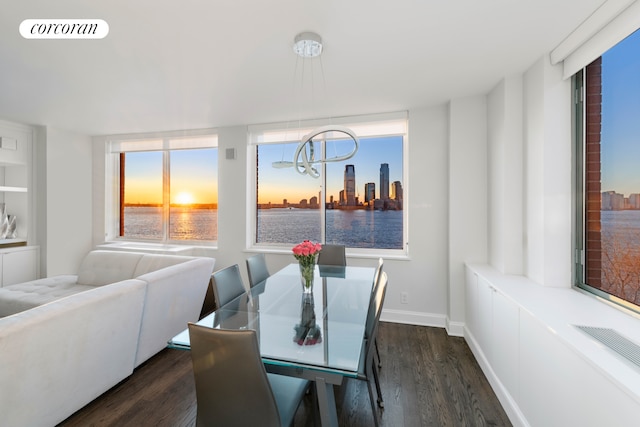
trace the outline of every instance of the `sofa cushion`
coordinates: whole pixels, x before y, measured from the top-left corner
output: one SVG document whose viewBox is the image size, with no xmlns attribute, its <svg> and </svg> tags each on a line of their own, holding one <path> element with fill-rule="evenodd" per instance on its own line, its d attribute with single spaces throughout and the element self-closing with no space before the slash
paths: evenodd
<svg viewBox="0 0 640 427">
<path fill-rule="evenodd" d="M 78 284 L 96 286 L 100 286 L 136 277 L 134 275 L 136 267 L 143 254 L 138 253 L 117 251 L 96 250 L 88 253 L 81 263 L 78 272 Z"/>
<path fill-rule="evenodd" d="M 48 278 L 7 286 L 0 289 L 0 317 L 8 316 L 79 292 L 94 288 L 93 286 L 81 285 L 76 283 L 77 276 L 73 275 L 62 275 L 57 277 Z"/>
</svg>

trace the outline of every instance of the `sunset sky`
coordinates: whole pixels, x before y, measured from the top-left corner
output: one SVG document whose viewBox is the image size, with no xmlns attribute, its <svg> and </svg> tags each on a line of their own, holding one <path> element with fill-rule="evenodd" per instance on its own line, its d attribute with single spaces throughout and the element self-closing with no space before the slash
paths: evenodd
<svg viewBox="0 0 640 427">
<path fill-rule="evenodd" d="M 192 150 L 175 150 L 171 152 L 171 203 L 217 203 L 218 197 L 218 160 L 217 149 L 196 149 Z M 126 154 L 125 171 L 126 180 L 125 193 L 125 203 L 152 203 L 157 204 L 162 202 L 162 152 L 131 152 Z"/>
<path fill-rule="evenodd" d="M 355 156 L 347 161 L 327 163 L 327 176 L 328 196 L 333 195 L 336 201 L 339 197 L 339 192 L 343 189 L 344 169 L 346 164 L 355 164 L 356 188 L 361 200 L 364 200 L 364 184 L 374 181 L 378 198 L 380 193 L 380 183 L 379 172 L 381 163 L 388 163 L 390 174 L 389 182 L 402 181 L 402 137 L 361 138 L 359 149 Z M 198 149 L 196 150 L 175 150 L 171 152 L 171 203 L 218 203 L 218 149 Z M 282 203 L 283 198 L 293 203 L 319 195 L 321 180 L 298 174 L 293 168 L 278 169 L 271 166 L 274 161 L 291 161 L 298 144 L 259 145 L 259 198 L 258 203 Z M 162 151 L 155 152 L 130 152 L 126 154 L 125 171 L 125 204 L 162 204 Z M 327 142 L 327 158 L 343 155 L 352 150 L 353 142 L 346 140 Z"/>
<path fill-rule="evenodd" d="M 638 164 L 640 157 L 640 31 L 637 31 L 603 55 L 602 66 L 602 81 L 603 85 L 602 102 L 602 132 L 601 137 L 602 191 L 615 191 L 628 197 L 632 193 L 640 193 L 640 168 Z"/>
</svg>

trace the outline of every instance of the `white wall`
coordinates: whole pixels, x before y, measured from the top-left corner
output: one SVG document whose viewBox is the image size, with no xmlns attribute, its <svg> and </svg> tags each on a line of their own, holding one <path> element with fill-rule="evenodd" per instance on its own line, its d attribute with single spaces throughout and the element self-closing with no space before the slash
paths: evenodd
<svg viewBox="0 0 640 427">
<path fill-rule="evenodd" d="M 537 61 L 524 75 L 524 132 L 526 176 L 525 181 L 525 207 L 526 233 L 525 237 L 526 275 L 533 280 L 546 286 L 563 287 L 571 287 L 572 265 L 571 245 L 572 231 L 572 194 L 571 179 L 572 169 L 571 148 L 572 144 L 571 125 L 571 83 L 569 79 L 563 81 L 561 66 L 551 66 L 548 57 L 544 56 Z"/>
<path fill-rule="evenodd" d="M 504 79 L 492 90 L 488 97 L 489 110 L 487 123 L 488 129 L 489 212 L 489 263 L 505 274 L 522 274 L 524 261 L 523 249 L 524 177 L 523 146 L 523 132 L 522 125 L 523 119 L 522 76 L 514 75 Z"/>
<path fill-rule="evenodd" d="M 51 275 L 75 273 L 83 256 L 92 248 L 92 164 L 91 160 L 92 152 L 91 137 L 48 127 L 39 129 L 45 134 L 37 141 L 41 145 L 38 150 L 39 156 L 44 156 L 46 164 L 45 174 L 46 178 L 46 192 L 38 195 L 38 209 L 46 209 L 46 218 L 39 223 L 47 228 L 37 232 L 45 234 L 42 241 L 47 243 L 41 246 L 41 255 L 46 261 L 46 270 L 41 269 L 41 275 Z"/>
<path fill-rule="evenodd" d="M 448 245 L 449 249 L 448 270 L 448 329 L 451 334 L 462 335 L 465 318 L 464 293 L 465 283 L 464 262 L 487 263 L 487 228 L 488 223 L 487 210 L 488 181 L 487 176 L 487 99 L 484 95 L 461 99 L 451 100 L 449 107 L 449 137 L 448 180 L 449 218 Z"/>
</svg>

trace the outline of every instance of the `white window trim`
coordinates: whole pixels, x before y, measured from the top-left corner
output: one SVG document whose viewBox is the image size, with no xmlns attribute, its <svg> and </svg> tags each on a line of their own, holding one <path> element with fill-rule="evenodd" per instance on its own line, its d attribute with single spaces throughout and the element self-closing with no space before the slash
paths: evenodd
<svg viewBox="0 0 640 427">
<path fill-rule="evenodd" d="M 153 241 L 128 237 L 120 237 L 118 224 L 120 219 L 119 200 L 120 181 L 119 170 L 119 156 L 121 152 L 210 148 L 218 148 L 218 129 L 199 129 L 193 130 L 112 135 L 105 138 L 105 242 L 140 242 L 150 245 L 176 245 L 217 247 L 217 241 L 175 240 Z"/>
<path fill-rule="evenodd" d="M 337 124 L 346 126 L 355 131 L 359 138 L 380 137 L 403 135 L 403 198 L 405 202 L 403 209 L 403 249 L 357 248 L 347 248 L 347 255 L 351 257 L 370 258 L 376 258 L 381 256 L 387 259 L 409 259 L 409 216 L 410 184 L 408 179 L 409 173 L 409 141 L 408 124 L 409 116 L 406 111 L 316 120 L 301 121 L 295 124 L 284 122 L 249 126 L 247 138 L 248 149 L 246 159 L 247 180 L 246 197 L 247 215 L 246 222 L 246 250 L 253 252 L 282 253 L 291 253 L 291 244 L 256 244 L 256 165 L 257 160 L 255 146 L 265 144 L 276 143 L 296 142 L 303 136 L 316 127 L 332 124 Z M 324 215 L 322 223 L 324 238 Z M 322 193 L 324 197 L 324 187 Z"/>
</svg>

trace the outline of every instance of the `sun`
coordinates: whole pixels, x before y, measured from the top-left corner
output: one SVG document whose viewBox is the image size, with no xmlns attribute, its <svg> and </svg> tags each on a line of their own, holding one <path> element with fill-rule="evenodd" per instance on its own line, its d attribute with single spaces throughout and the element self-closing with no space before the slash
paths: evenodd
<svg viewBox="0 0 640 427">
<path fill-rule="evenodd" d="M 176 203 L 182 205 L 186 205 L 193 204 L 194 202 L 194 198 L 192 194 L 187 192 L 181 192 L 176 195 L 175 200 Z"/>
</svg>

